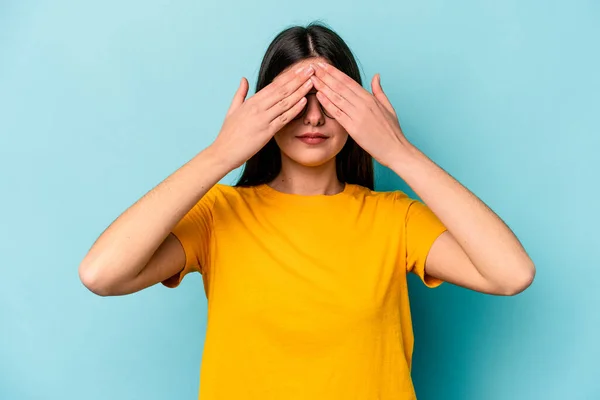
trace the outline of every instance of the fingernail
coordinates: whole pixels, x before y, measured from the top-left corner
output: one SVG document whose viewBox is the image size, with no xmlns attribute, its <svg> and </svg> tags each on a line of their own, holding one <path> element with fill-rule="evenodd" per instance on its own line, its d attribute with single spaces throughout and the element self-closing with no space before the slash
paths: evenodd
<svg viewBox="0 0 600 400">
<path fill-rule="evenodd" d="M 307 67 L 305 71 L 305 75 L 309 76 L 310 75 L 314 72 L 314 69 L 310 66 L 308 67 Z"/>
<path fill-rule="evenodd" d="M 324 68 L 325 68 L 325 64 L 321 62 L 319 62 L 317 63 L 319 67 Z"/>
</svg>

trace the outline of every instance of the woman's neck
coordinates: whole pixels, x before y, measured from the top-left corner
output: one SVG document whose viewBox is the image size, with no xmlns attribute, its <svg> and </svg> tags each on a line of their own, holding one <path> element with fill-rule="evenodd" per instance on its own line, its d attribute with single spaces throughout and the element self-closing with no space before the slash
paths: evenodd
<svg viewBox="0 0 600 400">
<path fill-rule="evenodd" d="M 337 177 L 335 158 L 320 166 L 309 167 L 298 164 L 282 155 L 282 168 L 278 175 L 269 185 L 274 189 L 281 192 L 293 194 L 308 195 L 333 195 L 344 191 L 344 183 L 340 182 Z"/>
</svg>

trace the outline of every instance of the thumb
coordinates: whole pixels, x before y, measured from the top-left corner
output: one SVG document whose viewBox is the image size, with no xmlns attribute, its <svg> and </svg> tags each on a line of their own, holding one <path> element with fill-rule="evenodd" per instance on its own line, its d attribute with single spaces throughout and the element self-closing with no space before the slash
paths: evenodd
<svg viewBox="0 0 600 400">
<path fill-rule="evenodd" d="M 373 94 L 377 100 L 381 102 L 388 111 L 394 115 L 396 115 L 395 111 L 391 103 L 383 91 L 381 84 L 381 78 L 379 73 L 373 77 L 371 86 Z"/>
<path fill-rule="evenodd" d="M 240 84 L 233 98 L 232 102 L 226 115 L 227 117 L 234 112 L 242 105 L 245 100 L 249 87 L 248 82 L 245 77 L 242 77 Z"/>
</svg>

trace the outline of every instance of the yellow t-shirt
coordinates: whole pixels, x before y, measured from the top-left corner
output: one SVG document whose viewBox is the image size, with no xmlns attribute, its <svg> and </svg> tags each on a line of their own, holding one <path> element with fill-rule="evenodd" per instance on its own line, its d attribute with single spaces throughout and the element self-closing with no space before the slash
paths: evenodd
<svg viewBox="0 0 600 400">
<path fill-rule="evenodd" d="M 425 260 L 432 243 L 446 228 L 426 205 L 400 191 L 378 192 L 353 184 L 347 184 L 342 192 L 334 195 L 298 195 L 282 193 L 265 184 L 241 189 L 217 183 L 172 230 L 185 249 L 186 261 L 183 271 L 163 282 L 166 287 L 177 287 L 186 273 L 196 271 L 202 273 L 208 308 L 207 329 L 200 375 L 199 400 L 268 400 L 336 400 L 393 400 L 416 399 L 410 373 L 414 342 L 407 286 L 407 272 L 415 272 L 429 288 L 443 283 L 424 273 Z"/>
</svg>

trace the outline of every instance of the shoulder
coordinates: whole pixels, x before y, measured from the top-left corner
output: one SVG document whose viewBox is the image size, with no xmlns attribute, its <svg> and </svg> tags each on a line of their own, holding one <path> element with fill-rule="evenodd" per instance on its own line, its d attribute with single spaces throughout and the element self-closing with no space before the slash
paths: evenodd
<svg viewBox="0 0 600 400">
<path fill-rule="evenodd" d="M 239 187 L 221 183 L 217 183 L 208 191 L 206 196 L 210 198 L 213 204 L 218 203 L 223 203 L 223 202 L 231 204 L 235 203 L 237 201 L 243 200 L 247 201 L 247 200 L 256 196 L 256 191 L 254 187 Z"/>
<path fill-rule="evenodd" d="M 363 186 L 353 184 L 352 194 L 356 197 L 363 199 L 366 201 L 392 205 L 408 205 L 415 200 L 411 198 L 404 192 L 400 190 L 384 191 L 373 190 Z"/>
<path fill-rule="evenodd" d="M 217 183 L 210 189 L 215 195 L 220 196 L 238 196 L 243 195 L 250 191 L 252 191 L 253 187 L 239 187 L 221 183 Z"/>
<path fill-rule="evenodd" d="M 199 200 L 196 205 L 202 207 L 206 207 L 210 208 L 222 200 L 232 196 L 235 192 L 231 186 L 219 183 L 217 183 L 210 188 Z"/>
<path fill-rule="evenodd" d="M 366 211 L 369 209 L 385 215 L 402 215 L 406 216 L 413 210 L 419 209 L 423 204 L 416 198 L 411 197 L 405 192 L 401 190 L 395 190 L 385 191 L 373 190 L 358 185 L 354 185 L 353 196 L 357 198 Z"/>
</svg>

